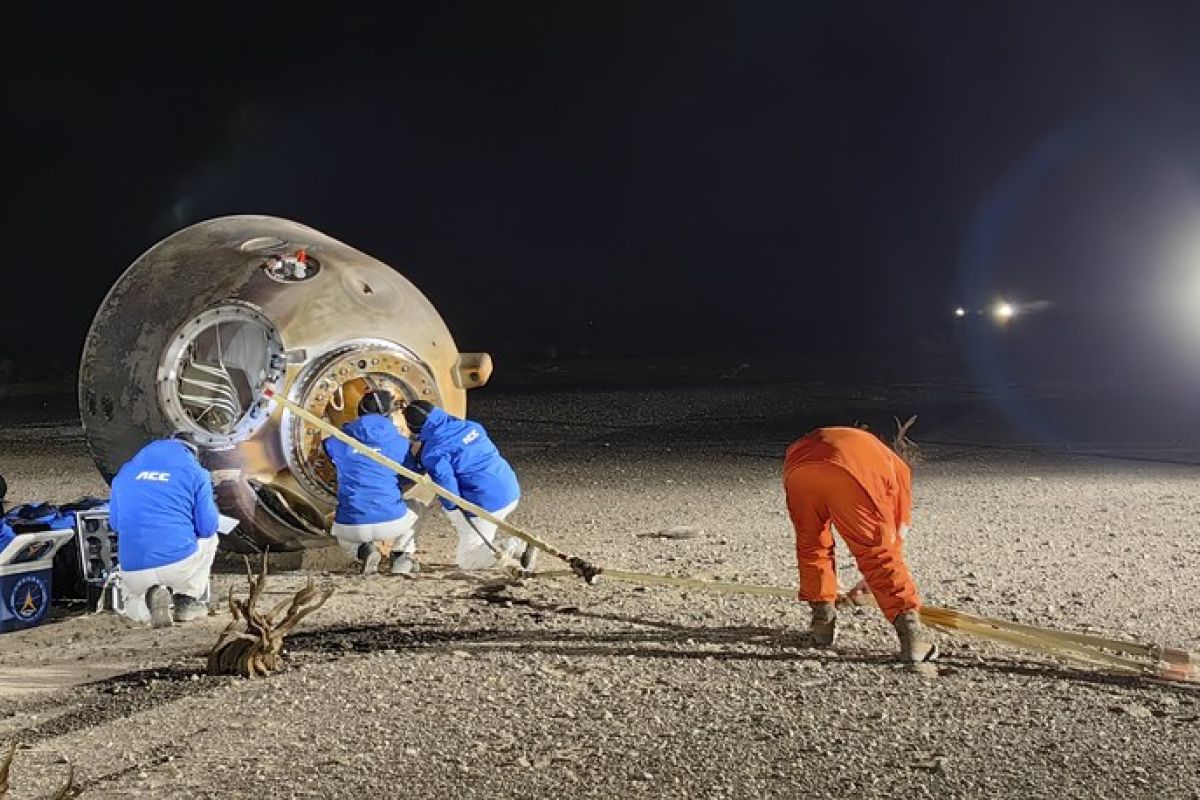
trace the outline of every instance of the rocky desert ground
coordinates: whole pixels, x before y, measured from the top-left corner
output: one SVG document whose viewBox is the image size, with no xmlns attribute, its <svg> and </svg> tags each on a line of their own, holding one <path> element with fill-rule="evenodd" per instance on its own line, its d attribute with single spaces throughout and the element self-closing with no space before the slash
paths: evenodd
<svg viewBox="0 0 1200 800">
<path fill-rule="evenodd" d="M 227 619 L 224 611 L 192 625 L 158 632 L 62 608 L 40 628 L 0 636 L 0 747 L 16 741 L 12 798 L 43 797 L 62 784 L 70 764 L 83 797 L 209 798 L 506 797 L 1200 797 L 1200 690 L 1119 678 L 977 640 L 937 634 L 943 654 L 936 675 L 914 675 L 893 663 L 894 634 L 873 608 L 845 612 L 836 650 L 812 650 L 805 639 L 806 609 L 794 602 L 548 577 L 505 584 L 495 575 L 454 572 L 450 526 L 434 517 L 420 545 L 425 571 L 411 579 L 338 573 L 315 575 L 338 591 L 291 639 L 286 670 L 263 681 L 206 677 L 202 660 Z M 734 364 L 715 369 L 639 365 L 589 382 L 559 365 L 476 393 L 470 413 L 489 427 L 520 473 L 526 495 L 512 521 L 604 566 L 786 586 L 795 584 L 794 562 L 779 473 L 784 446 L 815 425 L 862 422 L 887 431 L 894 415 L 920 415 L 911 436 L 925 447 L 926 462 L 916 470 L 915 524 L 907 555 L 927 602 L 996 617 L 1200 650 L 1200 486 L 1195 447 L 1174 439 L 1073 435 L 1070 445 L 1031 440 L 1001 420 L 990 401 L 965 383 L 880 381 L 850 385 Z M 62 501 L 104 492 L 66 399 L 9 393 L 0 427 L 0 471 L 10 480 L 10 498 Z M 1056 390 L 1026 393 L 1046 404 L 1087 407 L 1087 398 Z M 270 580 L 273 597 L 296 590 L 309 575 L 281 573 Z M 679 524 L 699 528 L 703 535 L 683 540 L 644 536 Z M 220 574 L 216 588 L 244 587 L 244 575 Z M 843 550 L 839 567 L 845 586 L 858 578 Z"/>
</svg>

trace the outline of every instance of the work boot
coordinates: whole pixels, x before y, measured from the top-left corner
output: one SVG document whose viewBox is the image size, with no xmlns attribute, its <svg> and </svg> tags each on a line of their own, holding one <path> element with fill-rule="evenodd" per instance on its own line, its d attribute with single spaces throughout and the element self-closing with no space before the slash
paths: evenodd
<svg viewBox="0 0 1200 800">
<path fill-rule="evenodd" d="M 150 614 L 152 628 L 164 628 L 173 626 L 172 609 L 172 600 L 170 592 L 167 587 L 160 585 L 154 585 L 147 592 L 145 598 Z"/>
<path fill-rule="evenodd" d="M 925 630 L 920 621 L 919 612 L 911 609 L 899 615 L 893 621 L 900 643 L 900 660 L 910 663 L 916 663 L 933 661 L 938 657 L 939 653 L 937 646 L 927 636 Z"/>
<path fill-rule="evenodd" d="M 366 576 L 377 574 L 382 557 L 378 549 L 373 542 L 368 542 L 360 545 L 357 552 L 357 558 L 363 562 L 363 575 Z"/>
<path fill-rule="evenodd" d="M 507 537 L 504 542 L 501 549 L 508 560 L 511 567 L 519 564 L 522 571 L 531 571 L 533 562 L 534 550 L 521 540 L 514 537 Z"/>
<path fill-rule="evenodd" d="M 834 602 L 809 602 L 812 613 L 809 632 L 814 645 L 818 647 L 828 647 L 834 644 L 836 637 L 836 608 Z"/>
<path fill-rule="evenodd" d="M 531 545 L 526 545 L 520 559 L 520 563 L 523 570 L 527 572 L 532 572 L 535 568 L 538 556 L 538 549 Z"/>
<path fill-rule="evenodd" d="M 393 553 L 391 557 L 390 572 L 393 575 L 412 575 L 418 573 L 420 568 L 418 562 L 409 553 Z"/>
<path fill-rule="evenodd" d="M 536 565 L 538 554 L 538 549 L 512 536 L 505 543 L 503 550 L 508 557 L 519 566 L 523 572 L 532 572 Z"/>
<path fill-rule="evenodd" d="M 199 619 L 207 615 L 207 605 L 198 599 L 184 594 L 175 594 L 174 599 L 174 622 L 179 623 L 184 623 Z"/>
</svg>

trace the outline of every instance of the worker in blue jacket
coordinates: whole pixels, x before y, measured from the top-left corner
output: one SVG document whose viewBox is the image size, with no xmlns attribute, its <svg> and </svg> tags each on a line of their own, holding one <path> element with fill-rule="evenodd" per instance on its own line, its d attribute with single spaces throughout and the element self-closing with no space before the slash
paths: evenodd
<svg viewBox="0 0 1200 800">
<path fill-rule="evenodd" d="M 426 401 L 415 401 L 404 408 L 405 422 L 420 445 L 409 456 L 407 467 L 427 474 L 437 484 L 458 496 L 486 510 L 503 521 L 519 505 L 520 489 L 516 474 L 479 423 L 455 417 Z M 519 553 L 522 567 L 532 569 L 536 550 L 513 538 L 500 545 L 496 542 L 496 524 L 459 509 L 453 502 L 441 499 L 442 507 L 459 536 L 455 562 L 463 570 L 484 569 L 494 565 L 502 552 L 515 559 Z"/>
<path fill-rule="evenodd" d="M 118 558 L 125 616 L 160 628 L 196 619 L 207 614 L 206 597 L 216 550 L 219 514 L 213 495 L 211 474 L 200 464 L 196 445 L 188 434 L 180 432 L 167 439 L 149 443 L 121 468 L 113 481 L 109 508 L 110 524 L 118 534 Z"/>
<path fill-rule="evenodd" d="M 417 571 L 415 529 L 418 517 L 405 503 L 397 474 L 364 455 L 337 438 L 330 437 L 323 440 L 324 449 L 337 471 L 337 505 L 332 533 L 345 550 L 363 562 L 364 574 L 377 573 L 382 556 L 376 542 L 392 542 L 391 559 L 391 574 L 409 574 Z M 380 390 L 365 393 L 358 404 L 358 418 L 344 425 L 344 432 L 382 455 L 402 463 L 409 449 L 409 442 L 392 419 L 394 400 L 391 392 Z"/>
</svg>

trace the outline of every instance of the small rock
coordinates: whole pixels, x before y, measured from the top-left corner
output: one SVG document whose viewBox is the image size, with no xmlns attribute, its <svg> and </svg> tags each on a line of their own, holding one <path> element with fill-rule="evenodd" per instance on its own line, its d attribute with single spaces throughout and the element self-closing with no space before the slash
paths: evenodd
<svg viewBox="0 0 1200 800">
<path fill-rule="evenodd" d="M 1109 707 L 1109 712 L 1125 714 L 1136 719 L 1150 718 L 1153 712 L 1148 708 L 1138 704 L 1128 703 L 1126 704 L 1120 704 Z"/>
<path fill-rule="evenodd" d="M 698 538 L 704 535 L 704 531 L 696 527 L 684 525 L 677 525 L 652 533 L 639 535 L 639 538 L 656 538 L 678 540 Z"/>
</svg>

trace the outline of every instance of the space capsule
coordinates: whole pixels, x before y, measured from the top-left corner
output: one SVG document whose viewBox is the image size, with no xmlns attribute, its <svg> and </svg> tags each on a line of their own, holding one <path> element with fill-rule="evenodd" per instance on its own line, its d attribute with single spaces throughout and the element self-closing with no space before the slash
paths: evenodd
<svg viewBox="0 0 1200 800">
<path fill-rule="evenodd" d="M 96 464 L 106 481 L 147 442 L 179 430 L 189 430 L 200 445 L 202 463 L 212 472 L 219 508 L 240 522 L 234 534 L 221 538 L 226 548 L 243 551 L 288 550 L 331 544 L 327 531 L 335 504 L 336 476 L 320 445 L 322 434 L 261 394 L 267 384 L 318 416 L 340 425 L 354 418 L 359 398 L 370 389 L 390 389 L 402 403 L 424 398 L 459 416 L 466 412 L 466 391 L 484 384 L 492 372 L 491 358 L 486 353 L 460 353 L 439 312 L 413 284 L 382 262 L 307 226 L 270 216 L 228 216 L 191 225 L 153 246 L 129 267 L 107 294 L 89 329 L 81 361 L 78 392 L 85 439 Z"/>
</svg>

